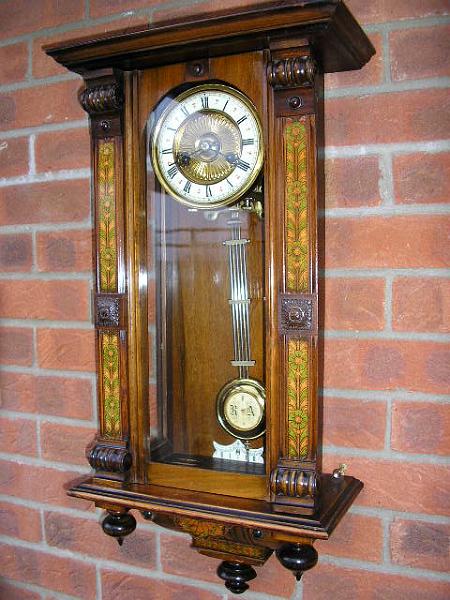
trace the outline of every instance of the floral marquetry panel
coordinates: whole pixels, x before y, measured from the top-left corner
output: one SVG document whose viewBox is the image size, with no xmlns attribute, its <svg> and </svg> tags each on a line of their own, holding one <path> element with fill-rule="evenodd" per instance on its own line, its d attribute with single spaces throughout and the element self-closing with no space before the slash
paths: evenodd
<svg viewBox="0 0 450 600">
<path fill-rule="evenodd" d="M 293 459 L 304 458 L 308 455 L 309 437 L 309 382 L 310 378 L 309 367 L 309 344 L 307 340 L 289 340 L 287 346 L 287 358 L 288 366 L 287 385 L 288 407 L 288 456 Z"/>
<path fill-rule="evenodd" d="M 100 334 L 101 381 L 103 396 L 103 406 L 102 435 L 109 438 L 118 439 L 121 437 L 121 414 L 120 391 L 120 345 L 119 334 L 116 332 L 105 332 Z"/>
<path fill-rule="evenodd" d="M 309 117 L 303 117 L 297 120 L 288 119 L 285 124 L 284 133 L 284 154 L 286 183 L 285 198 L 285 233 L 286 255 L 286 291 L 291 292 L 309 292 L 309 259 L 310 255 L 309 242 L 308 184 L 307 143 L 308 138 L 307 127 Z"/>
<path fill-rule="evenodd" d="M 99 270 L 99 287 L 101 292 L 117 292 L 117 246 L 116 223 L 116 205 L 115 144 L 113 140 L 105 139 L 98 142 L 97 181 L 98 189 L 97 197 L 98 201 L 97 218 L 98 222 Z"/>
</svg>

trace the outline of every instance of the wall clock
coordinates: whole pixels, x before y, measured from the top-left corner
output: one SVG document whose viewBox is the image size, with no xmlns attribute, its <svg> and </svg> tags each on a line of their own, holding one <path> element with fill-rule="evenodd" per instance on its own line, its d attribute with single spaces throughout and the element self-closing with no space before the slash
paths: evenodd
<svg viewBox="0 0 450 600">
<path fill-rule="evenodd" d="M 298 577 L 317 563 L 314 540 L 328 538 L 363 486 L 361 482 L 343 474 L 341 467 L 330 474 L 321 472 L 318 393 L 321 357 L 318 348 L 318 213 L 323 194 L 323 72 L 362 68 L 375 50 L 341 0 L 290 0 L 125 31 L 47 46 L 50 56 L 85 78 L 79 101 L 90 116 L 95 226 L 96 286 L 94 297 L 98 366 L 99 431 L 86 453 L 94 472 L 72 485 L 68 494 L 91 501 L 106 510 L 102 530 L 120 541 L 136 527 L 133 510 L 160 525 L 191 534 L 195 550 L 221 560 L 217 572 L 231 592 L 242 593 L 272 552 Z"/>
</svg>

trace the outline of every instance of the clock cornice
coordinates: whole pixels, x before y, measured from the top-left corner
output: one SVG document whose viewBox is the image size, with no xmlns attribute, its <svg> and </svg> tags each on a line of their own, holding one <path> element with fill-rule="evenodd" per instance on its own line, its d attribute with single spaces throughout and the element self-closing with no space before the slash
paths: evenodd
<svg viewBox="0 0 450 600">
<path fill-rule="evenodd" d="M 360 69 L 376 51 L 342 0 L 285 0 L 253 5 L 252 7 L 227 9 L 147 26 L 140 26 L 47 45 L 43 49 L 58 62 L 67 68 L 83 75 L 94 69 L 113 68 L 127 71 L 182 61 L 190 61 L 205 54 L 205 47 L 209 57 L 272 48 L 280 39 L 284 43 L 291 38 L 295 47 L 298 38 L 304 38 L 314 49 L 314 54 L 324 72 Z"/>
</svg>

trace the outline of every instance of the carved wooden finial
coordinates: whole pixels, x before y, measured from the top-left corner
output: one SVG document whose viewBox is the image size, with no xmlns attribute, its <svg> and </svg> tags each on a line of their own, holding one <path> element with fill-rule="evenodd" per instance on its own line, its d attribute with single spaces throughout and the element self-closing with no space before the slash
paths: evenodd
<svg viewBox="0 0 450 600">
<path fill-rule="evenodd" d="M 101 524 L 104 533 L 117 539 L 120 546 L 122 545 L 124 537 L 132 533 L 136 527 L 136 521 L 133 515 L 129 514 L 127 509 L 122 509 L 116 511 L 108 510 L 106 515 Z"/>
<path fill-rule="evenodd" d="M 304 572 L 312 568 L 317 564 L 318 558 L 318 553 L 312 545 L 308 544 L 293 544 L 287 543 L 279 547 L 276 552 L 276 555 L 281 564 L 286 568 L 293 572 L 298 582 L 300 580 Z"/>
<path fill-rule="evenodd" d="M 316 72 L 317 72 L 317 63 L 310 56 L 304 56 L 269 61 L 267 74 L 269 84 L 275 87 L 309 87 L 313 85 Z"/>
</svg>

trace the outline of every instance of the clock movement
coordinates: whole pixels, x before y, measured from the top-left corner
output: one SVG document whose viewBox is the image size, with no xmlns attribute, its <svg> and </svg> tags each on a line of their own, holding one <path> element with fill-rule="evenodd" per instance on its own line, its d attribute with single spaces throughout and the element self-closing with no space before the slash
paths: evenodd
<svg viewBox="0 0 450 600">
<path fill-rule="evenodd" d="M 136 527 L 133 509 L 161 526 L 191 534 L 194 549 L 220 560 L 217 573 L 231 592 L 242 593 L 272 552 L 298 578 L 317 563 L 316 540 L 328 538 L 363 486 L 339 467 L 331 474 L 321 472 L 319 390 L 322 358 L 319 351 L 318 244 L 321 235 L 317 216 L 323 197 L 323 73 L 361 68 L 375 51 L 342 0 L 285 0 L 60 43 L 45 48 L 56 60 L 84 77 L 79 101 L 89 115 L 92 146 L 94 242 L 96 280 L 94 298 L 97 351 L 99 431 L 86 453 L 93 472 L 70 486 L 68 494 L 91 501 L 106 511 L 102 530 L 120 541 Z"/>
</svg>

